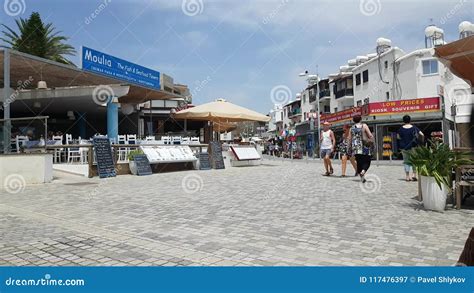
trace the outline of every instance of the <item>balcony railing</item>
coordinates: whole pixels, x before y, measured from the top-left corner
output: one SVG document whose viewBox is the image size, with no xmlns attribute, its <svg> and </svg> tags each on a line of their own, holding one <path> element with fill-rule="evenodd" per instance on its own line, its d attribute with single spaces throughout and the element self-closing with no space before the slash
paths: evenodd
<svg viewBox="0 0 474 293">
<path fill-rule="evenodd" d="M 320 99 L 324 97 L 329 97 L 330 95 L 330 90 L 328 89 L 323 89 L 325 90 L 321 90 L 319 93 L 319 97 Z"/>
<path fill-rule="evenodd" d="M 309 103 L 311 103 L 315 102 L 317 98 L 316 94 L 311 94 L 313 95 L 309 95 Z"/>
<path fill-rule="evenodd" d="M 351 88 L 346 89 L 340 90 L 335 93 L 335 97 L 336 99 L 346 96 L 353 96 L 353 89 Z"/>
<path fill-rule="evenodd" d="M 290 111 L 289 116 L 290 117 L 296 116 L 301 114 L 301 109 L 299 108 L 297 109 L 292 110 L 294 111 Z"/>
</svg>

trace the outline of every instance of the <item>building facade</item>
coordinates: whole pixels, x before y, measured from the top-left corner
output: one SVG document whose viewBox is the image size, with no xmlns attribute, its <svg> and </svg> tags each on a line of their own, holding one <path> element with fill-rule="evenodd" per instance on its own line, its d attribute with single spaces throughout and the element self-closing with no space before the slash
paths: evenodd
<svg viewBox="0 0 474 293">
<path fill-rule="evenodd" d="M 413 121 L 425 134 L 428 139 L 441 139 L 452 147 L 461 146 L 461 134 L 456 130 L 458 126 L 469 123 L 470 111 L 474 100 L 470 85 L 456 76 L 434 56 L 434 47 L 445 43 L 443 34 L 437 34 L 436 38 L 429 33 L 434 29 L 431 25 L 426 31 L 426 47 L 407 53 L 401 49 L 392 45 L 390 40 L 382 38 L 377 39 L 376 52 L 358 56 L 339 67 L 339 72 L 330 75 L 326 78 L 318 80 L 316 84 L 310 85 L 302 91 L 299 100 L 288 103 L 284 108 L 284 129 L 296 127 L 296 134 L 304 137 L 300 140 L 310 146 L 309 137 L 317 137 L 318 129 L 318 114 L 321 122 L 330 121 L 337 136 L 341 135 L 343 125 L 351 122 L 353 116 L 362 115 L 365 123 L 367 123 L 376 136 L 376 159 L 397 159 L 401 158 L 396 141 L 396 133 L 402 122 L 402 117 L 407 114 L 411 116 Z M 299 108 L 298 121 L 286 113 L 295 114 L 295 107 Z M 311 113 L 318 113 L 315 118 Z M 317 139 L 314 145 L 317 149 Z"/>
</svg>

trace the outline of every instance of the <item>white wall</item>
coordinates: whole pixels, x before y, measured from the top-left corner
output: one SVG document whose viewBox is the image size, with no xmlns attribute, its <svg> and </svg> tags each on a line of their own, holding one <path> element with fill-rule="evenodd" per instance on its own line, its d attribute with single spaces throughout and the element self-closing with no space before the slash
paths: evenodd
<svg viewBox="0 0 474 293">
<path fill-rule="evenodd" d="M 8 186 L 18 186 L 26 184 L 34 184 L 52 182 L 52 154 L 12 154 L 10 155 L 4 155 L 0 156 L 0 176 L 1 188 L 6 188 Z"/>
<path fill-rule="evenodd" d="M 393 83 L 393 71 L 394 61 L 405 53 L 397 47 L 393 47 L 380 55 L 380 74 L 379 71 L 379 66 L 378 57 L 373 58 L 358 66 L 353 70 L 354 92 L 354 101 L 353 105 L 357 106 L 358 101 L 363 104 L 365 99 L 369 97 L 369 102 L 380 102 L 387 101 L 386 97 L 386 93 L 389 92 L 390 100 L 393 100 L 393 95 L 392 91 Z M 368 70 L 368 82 L 364 83 L 362 75 L 365 70 Z M 361 84 L 356 86 L 356 75 L 361 74 Z M 388 68 L 385 68 L 385 62 L 387 61 Z M 383 80 L 381 80 L 380 75 L 382 76 Z"/>
</svg>

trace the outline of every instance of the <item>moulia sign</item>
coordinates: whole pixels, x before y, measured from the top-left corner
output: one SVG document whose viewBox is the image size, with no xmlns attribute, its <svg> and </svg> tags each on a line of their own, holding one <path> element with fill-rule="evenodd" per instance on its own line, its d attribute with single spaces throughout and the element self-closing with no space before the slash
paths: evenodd
<svg viewBox="0 0 474 293">
<path fill-rule="evenodd" d="M 119 58 L 109 55 L 87 47 L 82 46 L 82 69 L 94 73 L 121 80 L 126 82 L 155 90 L 161 90 L 160 77 L 160 72 L 141 66 Z"/>
</svg>

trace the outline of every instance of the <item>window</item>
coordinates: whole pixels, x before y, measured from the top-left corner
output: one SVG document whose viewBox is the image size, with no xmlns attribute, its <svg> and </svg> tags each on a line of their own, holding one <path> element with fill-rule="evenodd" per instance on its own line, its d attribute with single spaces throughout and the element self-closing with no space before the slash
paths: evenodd
<svg viewBox="0 0 474 293">
<path fill-rule="evenodd" d="M 335 114 L 338 110 L 338 108 L 336 106 L 334 109 Z"/>
<path fill-rule="evenodd" d="M 389 101 L 390 99 L 390 95 L 388 91 L 386 93 L 386 100 Z"/>
<path fill-rule="evenodd" d="M 368 70 L 366 70 L 362 72 L 362 77 L 363 83 L 368 82 L 369 79 Z"/>
<path fill-rule="evenodd" d="M 388 61 L 385 61 L 384 64 L 384 68 L 387 69 L 388 69 Z"/>
<path fill-rule="evenodd" d="M 353 87 L 353 80 L 354 79 L 350 78 L 346 80 L 346 86 L 348 89 L 352 89 Z"/>
<path fill-rule="evenodd" d="M 428 60 L 424 60 L 422 61 L 423 75 L 427 75 L 436 74 L 438 73 L 438 61 L 434 59 L 430 59 Z"/>
<path fill-rule="evenodd" d="M 324 113 L 330 113 L 330 106 L 329 105 L 325 105 L 324 108 Z"/>
<path fill-rule="evenodd" d="M 356 81 L 356 85 L 360 85 L 361 83 L 361 75 L 359 72 L 358 75 L 357 73 L 355 77 Z"/>
<path fill-rule="evenodd" d="M 362 105 L 362 100 L 358 100 L 360 101 L 357 101 L 357 107 L 363 106 Z"/>
</svg>

